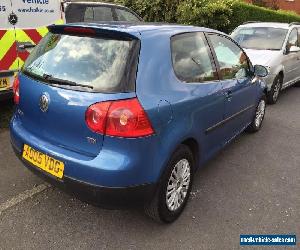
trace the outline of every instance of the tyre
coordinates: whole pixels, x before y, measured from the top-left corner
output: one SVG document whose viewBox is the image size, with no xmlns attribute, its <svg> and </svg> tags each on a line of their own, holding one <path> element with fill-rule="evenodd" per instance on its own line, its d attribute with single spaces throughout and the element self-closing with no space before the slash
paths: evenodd
<svg viewBox="0 0 300 250">
<path fill-rule="evenodd" d="M 295 83 L 294 86 L 296 87 L 300 87 L 300 81 L 299 81 Z"/>
<path fill-rule="evenodd" d="M 159 186 L 155 195 L 151 202 L 145 206 L 145 213 L 153 219 L 159 222 L 170 223 L 176 220 L 181 214 L 184 209 L 189 198 L 192 186 L 193 179 L 194 173 L 194 158 L 192 153 L 190 149 L 185 145 L 180 145 L 177 149 L 173 154 L 163 175 L 160 182 Z"/>
<path fill-rule="evenodd" d="M 253 133 L 259 131 L 261 127 L 265 116 L 266 104 L 266 98 L 264 95 L 260 100 L 257 106 L 256 110 L 255 115 L 251 123 L 247 129 L 245 130 L 248 132 Z"/>
<path fill-rule="evenodd" d="M 270 104 L 275 104 L 278 100 L 280 93 L 283 81 L 282 76 L 278 75 L 277 75 L 274 80 L 273 84 L 270 91 L 268 92 L 267 97 L 267 102 Z"/>
</svg>

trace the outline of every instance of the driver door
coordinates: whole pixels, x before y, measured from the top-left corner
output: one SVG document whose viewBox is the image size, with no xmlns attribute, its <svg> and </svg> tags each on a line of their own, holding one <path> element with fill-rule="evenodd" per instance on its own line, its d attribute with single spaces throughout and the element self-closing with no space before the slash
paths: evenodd
<svg viewBox="0 0 300 250">
<path fill-rule="evenodd" d="M 215 53 L 216 60 L 218 64 L 221 77 L 221 82 L 223 86 L 223 94 L 225 98 L 224 109 L 224 114 L 222 123 L 224 140 L 225 145 L 233 138 L 239 134 L 250 124 L 254 114 L 257 92 L 257 84 L 252 82 L 253 76 L 251 68 L 251 64 L 248 60 L 248 58 L 242 49 L 230 39 L 222 35 L 210 33 L 208 36 Z"/>
</svg>

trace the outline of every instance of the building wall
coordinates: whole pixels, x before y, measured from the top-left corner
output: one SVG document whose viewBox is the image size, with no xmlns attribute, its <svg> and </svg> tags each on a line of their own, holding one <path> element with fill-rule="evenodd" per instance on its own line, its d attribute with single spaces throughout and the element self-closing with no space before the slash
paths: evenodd
<svg viewBox="0 0 300 250">
<path fill-rule="evenodd" d="M 272 5 L 273 2 L 277 3 L 280 9 L 286 10 L 293 11 L 299 14 L 300 14 L 300 0 L 266 0 L 264 1 L 270 5 Z M 252 3 L 252 0 L 246 0 L 246 2 Z"/>
</svg>

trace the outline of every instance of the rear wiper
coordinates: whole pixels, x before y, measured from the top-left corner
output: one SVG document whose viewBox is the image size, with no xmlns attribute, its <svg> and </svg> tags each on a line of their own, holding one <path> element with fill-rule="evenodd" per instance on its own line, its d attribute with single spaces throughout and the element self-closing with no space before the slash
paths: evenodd
<svg viewBox="0 0 300 250">
<path fill-rule="evenodd" d="M 61 85 L 68 86 L 82 87 L 87 88 L 93 89 L 93 86 L 83 85 L 84 84 L 79 84 L 75 82 L 67 80 L 56 78 L 52 76 L 47 74 L 43 74 L 43 78 L 49 82 L 50 83 Z"/>
</svg>

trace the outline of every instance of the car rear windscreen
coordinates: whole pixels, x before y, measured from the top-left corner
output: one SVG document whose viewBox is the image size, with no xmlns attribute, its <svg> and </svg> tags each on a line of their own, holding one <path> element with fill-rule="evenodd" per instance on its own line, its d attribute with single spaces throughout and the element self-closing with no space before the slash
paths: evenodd
<svg viewBox="0 0 300 250">
<path fill-rule="evenodd" d="M 107 93 L 126 92 L 131 92 L 135 90 L 135 78 L 139 44 L 139 40 L 116 40 L 108 38 L 67 35 L 65 34 L 56 34 L 49 32 L 40 42 L 27 59 L 23 68 L 23 72 L 28 76 L 38 78 L 46 83 L 56 85 L 61 85 L 60 87 L 77 89 L 83 91 L 87 91 Z"/>
</svg>

